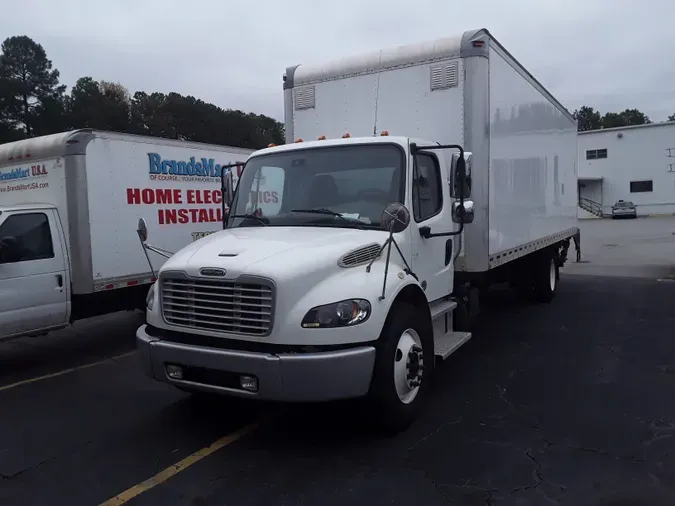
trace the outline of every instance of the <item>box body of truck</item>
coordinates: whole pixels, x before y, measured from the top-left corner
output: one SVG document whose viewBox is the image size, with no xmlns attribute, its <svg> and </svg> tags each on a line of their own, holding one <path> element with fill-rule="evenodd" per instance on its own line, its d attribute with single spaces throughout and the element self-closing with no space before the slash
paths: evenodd
<svg viewBox="0 0 675 506">
<path fill-rule="evenodd" d="M 28 220 L 31 213 L 41 216 L 50 208 L 48 220 L 55 220 L 49 237 L 42 237 L 42 243 L 52 241 L 52 249 L 62 253 L 63 292 L 57 295 L 47 279 L 43 290 L 58 299 L 59 323 L 65 324 L 72 319 L 118 310 L 120 304 L 135 302 L 144 308 L 144 293 L 154 280 L 133 225 L 143 216 L 160 248 L 174 251 L 207 234 L 222 228 L 221 166 L 236 163 L 243 165 L 252 150 L 85 129 L 33 138 L 0 146 L 0 236 L 24 233 L 14 223 Z M 15 293 L 22 292 L 22 281 L 17 274 L 28 277 L 50 259 L 26 257 L 0 265 L 0 283 Z M 0 312 L 25 331 L 31 324 L 18 322 L 21 308 L 0 307 Z M 153 268 L 158 269 L 165 259 L 150 252 Z M 9 320 L 0 334 L 9 334 Z"/>
<path fill-rule="evenodd" d="M 462 36 L 378 51 L 317 66 L 298 65 L 288 68 L 284 79 L 285 129 L 288 143 L 298 139 L 313 140 L 320 136 L 337 139 L 347 133 L 354 137 L 378 135 L 384 130 L 391 134 L 429 139 L 442 144 L 460 144 L 473 155 L 471 173 L 475 220 L 463 233 L 463 247 L 455 265 L 460 273 L 482 273 L 576 233 L 576 211 L 578 199 L 576 156 L 577 128 L 573 117 L 486 29 L 466 31 Z"/>
</svg>

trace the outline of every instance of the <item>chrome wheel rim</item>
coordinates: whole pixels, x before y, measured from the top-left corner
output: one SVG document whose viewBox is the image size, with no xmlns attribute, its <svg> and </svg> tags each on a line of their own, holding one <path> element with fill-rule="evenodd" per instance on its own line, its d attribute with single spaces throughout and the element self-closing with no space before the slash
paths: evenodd
<svg viewBox="0 0 675 506">
<path fill-rule="evenodd" d="M 415 399 L 419 392 L 424 373 L 424 363 L 422 343 L 418 333 L 414 329 L 408 328 L 400 336 L 396 348 L 394 360 L 394 382 L 397 394 L 400 401 L 405 404 L 410 404 Z"/>
</svg>

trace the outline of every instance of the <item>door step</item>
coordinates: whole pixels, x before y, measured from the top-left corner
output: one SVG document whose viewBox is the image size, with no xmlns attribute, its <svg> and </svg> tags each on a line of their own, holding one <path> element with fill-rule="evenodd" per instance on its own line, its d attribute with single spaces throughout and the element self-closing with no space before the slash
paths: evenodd
<svg viewBox="0 0 675 506">
<path fill-rule="evenodd" d="M 453 310 L 457 307 L 457 302 L 450 300 L 442 301 L 437 303 L 433 303 L 430 307 L 431 319 L 435 320 L 444 314 Z"/>
<path fill-rule="evenodd" d="M 469 340 L 473 335 L 469 332 L 461 332 L 451 331 L 441 336 L 435 337 L 435 344 L 434 348 L 435 356 L 443 360 L 447 359 L 447 358 Z"/>
</svg>

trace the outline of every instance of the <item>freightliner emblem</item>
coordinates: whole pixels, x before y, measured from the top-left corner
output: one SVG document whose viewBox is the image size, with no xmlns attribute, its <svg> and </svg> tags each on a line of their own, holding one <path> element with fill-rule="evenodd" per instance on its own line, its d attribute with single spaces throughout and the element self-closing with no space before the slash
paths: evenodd
<svg viewBox="0 0 675 506">
<path fill-rule="evenodd" d="M 201 275 L 206 276 L 213 276 L 220 277 L 225 276 L 226 272 L 224 269 L 214 268 L 201 268 L 199 272 L 200 272 Z"/>
</svg>

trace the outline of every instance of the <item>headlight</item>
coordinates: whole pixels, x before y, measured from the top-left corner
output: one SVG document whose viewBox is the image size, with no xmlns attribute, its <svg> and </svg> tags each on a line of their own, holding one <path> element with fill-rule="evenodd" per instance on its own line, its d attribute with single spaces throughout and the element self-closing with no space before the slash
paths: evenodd
<svg viewBox="0 0 675 506">
<path fill-rule="evenodd" d="M 154 303 L 155 283 L 153 283 L 149 289 L 148 293 L 146 297 L 146 305 L 148 310 L 152 311 Z"/>
<path fill-rule="evenodd" d="M 367 300 L 361 299 L 350 299 L 313 308 L 306 314 L 302 321 L 301 326 L 304 328 L 331 328 L 355 325 L 366 321 L 370 315 L 371 311 L 371 305 Z"/>
</svg>

